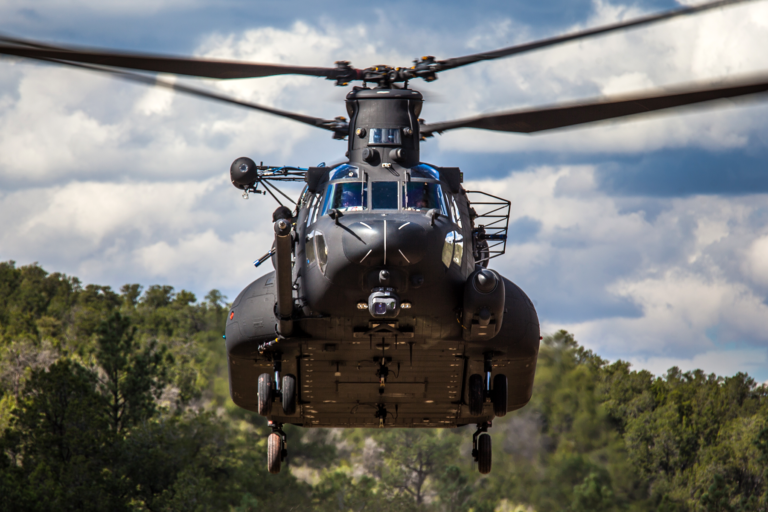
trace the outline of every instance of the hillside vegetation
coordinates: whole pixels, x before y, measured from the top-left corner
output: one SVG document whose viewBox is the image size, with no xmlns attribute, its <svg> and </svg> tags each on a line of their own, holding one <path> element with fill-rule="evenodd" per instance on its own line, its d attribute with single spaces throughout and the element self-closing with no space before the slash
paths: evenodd
<svg viewBox="0 0 768 512">
<path fill-rule="evenodd" d="M 571 334 L 562 331 L 543 339 L 531 404 L 493 423 L 493 473 L 481 477 L 470 461 L 472 427 L 443 430 L 306 430 L 289 427 L 289 470 L 273 476 L 266 472 L 266 420 L 236 407 L 229 399 L 223 334 L 227 299 L 214 289 L 200 301 L 192 293 L 166 286 L 125 285 L 118 291 L 99 285 L 83 285 L 76 277 L 0 262 L 0 511 L 79 510 L 376 511 L 383 510 L 566 511 L 768 511 L 768 391 L 743 373 L 726 378 L 671 368 L 664 377 L 632 370 L 626 362 L 609 363 L 579 345 Z"/>
</svg>

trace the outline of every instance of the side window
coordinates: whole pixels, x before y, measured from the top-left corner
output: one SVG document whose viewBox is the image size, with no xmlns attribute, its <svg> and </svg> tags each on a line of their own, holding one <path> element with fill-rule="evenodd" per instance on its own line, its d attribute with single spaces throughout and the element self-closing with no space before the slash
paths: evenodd
<svg viewBox="0 0 768 512">
<path fill-rule="evenodd" d="M 348 164 L 341 164 L 332 171 L 330 175 L 330 180 L 333 181 L 341 179 L 357 179 L 360 177 L 359 168 Z"/>
<path fill-rule="evenodd" d="M 374 210 L 381 209 L 398 209 L 398 194 L 399 182 L 391 181 L 393 182 L 372 182 L 372 206 Z"/>
<path fill-rule="evenodd" d="M 328 258 L 328 252 L 324 237 L 319 231 L 315 236 L 316 248 L 316 253 L 318 261 L 318 265 L 322 273 L 325 274 Z"/>
<path fill-rule="evenodd" d="M 307 266 L 312 266 L 316 261 L 315 240 L 314 242 L 315 232 L 313 231 L 307 235 L 305 242 L 305 253 L 307 261 Z"/>
<path fill-rule="evenodd" d="M 462 224 L 460 212 L 457 205 L 455 198 L 451 198 L 452 206 L 452 211 L 453 221 L 457 224 L 459 228 L 462 228 Z"/>
<path fill-rule="evenodd" d="M 318 195 L 313 195 L 309 201 L 307 218 L 306 222 L 306 226 L 309 227 L 314 221 L 315 213 L 317 205 L 317 201 Z"/>
<path fill-rule="evenodd" d="M 315 205 L 312 214 L 312 224 L 316 221 L 318 214 L 322 206 L 322 196 L 318 193 L 316 197 L 317 197 Z"/>
<path fill-rule="evenodd" d="M 424 164 L 419 164 L 410 169 L 412 177 L 429 179 L 438 180 L 440 179 L 438 171 L 432 167 L 428 165 Z"/>
<path fill-rule="evenodd" d="M 464 248 L 463 236 L 460 233 L 453 231 L 447 234 L 445 238 L 442 254 L 442 261 L 445 266 L 448 267 L 453 263 L 460 267 L 462 263 Z"/>
</svg>

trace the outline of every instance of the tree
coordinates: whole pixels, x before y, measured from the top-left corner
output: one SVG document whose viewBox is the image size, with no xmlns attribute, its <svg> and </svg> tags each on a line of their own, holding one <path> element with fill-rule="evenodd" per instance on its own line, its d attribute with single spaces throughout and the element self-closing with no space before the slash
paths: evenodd
<svg viewBox="0 0 768 512">
<path fill-rule="evenodd" d="M 34 371 L 26 384 L 23 399 L 14 413 L 13 434 L 6 433 L 2 441 L 14 457 L 4 473 L 15 476 L 19 502 L 5 505 L 11 510 L 122 510 L 127 508 L 117 490 L 120 486 L 119 478 L 114 474 L 103 470 L 110 457 L 114 440 L 106 424 L 106 419 L 102 413 L 103 401 L 97 390 L 95 376 L 80 364 L 67 359 L 60 359 L 49 368 Z"/>
<path fill-rule="evenodd" d="M 456 454 L 456 444 L 454 439 L 440 431 L 423 429 L 399 429 L 385 431 L 374 438 L 382 449 L 383 464 L 380 469 L 382 483 L 394 491 L 410 496 L 418 506 L 423 504 L 429 492 L 429 482 L 439 475 L 443 475 L 449 462 Z"/>
<path fill-rule="evenodd" d="M 172 361 L 167 358 L 164 350 L 158 348 L 156 342 L 151 342 L 142 349 L 137 347 L 135 341 L 136 330 L 131 324 L 130 319 L 116 312 L 99 326 L 96 356 L 103 375 L 100 379 L 100 388 L 107 403 L 107 416 L 111 428 L 118 433 L 151 417 L 156 412 L 157 404 L 165 386 L 167 375 L 167 365 Z"/>
</svg>

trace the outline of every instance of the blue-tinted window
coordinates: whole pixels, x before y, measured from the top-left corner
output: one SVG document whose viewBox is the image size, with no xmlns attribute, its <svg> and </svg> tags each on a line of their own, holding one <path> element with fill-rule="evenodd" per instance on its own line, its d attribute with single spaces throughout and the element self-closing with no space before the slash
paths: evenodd
<svg viewBox="0 0 768 512">
<path fill-rule="evenodd" d="M 330 180 L 349 179 L 359 179 L 359 168 L 348 164 L 342 164 L 331 171 L 330 176 Z"/>
<path fill-rule="evenodd" d="M 361 211 L 367 209 L 367 183 L 357 182 L 341 182 L 328 185 L 323 210 L 323 216 L 331 209 L 337 209 L 341 211 Z"/>
<path fill-rule="evenodd" d="M 372 205 L 374 210 L 379 209 L 398 209 L 398 194 L 399 182 L 372 182 Z"/>
<path fill-rule="evenodd" d="M 445 216 L 446 212 L 446 208 L 441 189 L 439 184 L 426 182 L 408 182 L 404 184 L 403 207 L 407 210 L 426 210 L 436 208 L 440 210 Z"/>
<path fill-rule="evenodd" d="M 400 144 L 400 130 L 397 128 L 371 128 L 369 134 L 369 144 Z"/>
<path fill-rule="evenodd" d="M 439 172 L 431 166 L 424 164 L 420 164 L 411 168 L 411 177 L 420 178 L 439 180 Z"/>
</svg>

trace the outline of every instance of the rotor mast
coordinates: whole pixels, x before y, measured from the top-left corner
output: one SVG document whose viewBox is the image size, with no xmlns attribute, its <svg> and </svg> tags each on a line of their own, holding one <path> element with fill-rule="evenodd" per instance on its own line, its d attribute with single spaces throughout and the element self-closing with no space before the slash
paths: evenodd
<svg viewBox="0 0 768 512">
<path fill-rule="evenodd" d="M 356 87 L 346 96 L 347 111 L 350 116 L 349 126 L 348 155 L 350 161 L 365 162 L 374 166 L 384 163 L 397 163 L 405 167 L 416 165 L 420 162 L 419 150 L 420 134 L 418 117 L 423 106 L 423 97 L 418 91 L 394 88 L 376 88 L 372 89 Z"/>
</svg>

